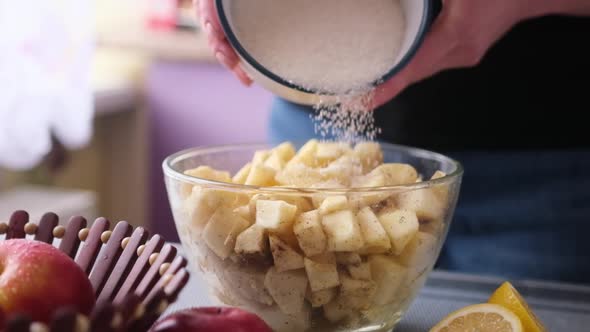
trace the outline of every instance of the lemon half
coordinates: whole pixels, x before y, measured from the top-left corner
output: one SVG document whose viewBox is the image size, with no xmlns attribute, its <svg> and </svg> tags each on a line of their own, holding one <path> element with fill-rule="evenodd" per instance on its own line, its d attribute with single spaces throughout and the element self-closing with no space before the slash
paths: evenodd
<svg viewBox="0 0 590 332">
<path fill-rule="evenodd" d="M 546 330 L 540 321 L 535 315 L 518 291 L 508 282 L 504 282 L 491 296 L 488 301 L 488 303 L 496 304 L 505 307 L 517 315 L 523 324 L 524 332 L 545 332 Z"/>
<path fill-rule="evenodd" d="M 468 306 L 458 310 L 450 314 L 429 331 L 431 332 L 524 332 L 520 319 L 514 313 L 500 305 L 484 303 L 486 304 L 477 304 Z"/>
</svg>

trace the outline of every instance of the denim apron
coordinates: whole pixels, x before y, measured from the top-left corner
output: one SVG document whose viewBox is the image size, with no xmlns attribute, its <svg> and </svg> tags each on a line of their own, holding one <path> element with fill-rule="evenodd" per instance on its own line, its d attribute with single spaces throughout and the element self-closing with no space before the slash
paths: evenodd
<svg viewBox="0 0 590 332">
<path fill-rule="evenodd" d="M 590 150 L 572 150 L 490 152 L 478 151 L 451 152 L 447 154 L 464 164 L 465 172 L 459 201 L 447 240 L 437 264 L 440 269 L 497 276 L 504 278 L 521 278 L 590 283 Z M 288 140 L 302 141 L 315 137 L 309 109 L 275 98 L 270 118 L 269 139 L 273 144 Z"/>
</svg>

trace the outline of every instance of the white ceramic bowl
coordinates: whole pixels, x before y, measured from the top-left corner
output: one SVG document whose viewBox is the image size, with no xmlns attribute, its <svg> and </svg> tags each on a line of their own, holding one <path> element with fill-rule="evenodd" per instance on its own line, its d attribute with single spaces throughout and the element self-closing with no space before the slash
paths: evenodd
<svg viewBox="0 0 590 332">
<path fill-rule="evenodd" d="M 320 95 L 289 82 L 271 71 L 250 54 L 241 43 L 234 30 L 231 14 L 229 7 L 232 0 L 216 0 L 216 6 L 220 21 L 228 40 L 241 59 L 245 69 L 252 79 L 268 90 L 279 96 L 296 103 L 308 105 L 317 105 L 320 101 L 328 103 L 336 98 L 330 94 Z M 406 23 L 406 27 L 400 51 L 397 56 L 391 69 L 374 82 L 376 84 L 387 80 L 404 68 L 414 55 L 424 39 L 429 26 L 429 20 L 433 5 L 430 0 L 399 0 L 401 5 Z"/>
</svg>

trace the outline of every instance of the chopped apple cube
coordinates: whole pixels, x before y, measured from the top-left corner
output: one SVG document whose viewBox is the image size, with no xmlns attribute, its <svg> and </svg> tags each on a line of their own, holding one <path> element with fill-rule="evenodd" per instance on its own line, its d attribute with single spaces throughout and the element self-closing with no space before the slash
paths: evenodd
<svg viewBox="0 0 590 332">
<path fill-rule="evenodd" d="M 306 299 L 309 301 L 313 308 L 321 307 L 331 301 L 336 297 L 337 293 L 337 288 L 329 288 L 314 292 L 308 287 L 306 295 Z"/>
<path fill-rule="evenodd" d="M 392 196 L 386 200 L 381 202 L 378 207 L 377 205 L 374 210 L 373 210 L 375 214 L 382 215 L 382 214 L 394 212 L 400 209 L 397 205 L 397 203 L 396 198 Z"/>
<path fill-rule="evenodd" d="M 342 189 L 347 187 L 342 183 L 337 180 L 333 179 L 323 181 L 314 183 L 311 187 L 311 188 L 320 189 Z M 322 201 L 317 202 L 317 206 L 315 205 L 316 203 L 312 197 L 312 201 L 314 204 L 315 209 L 316 208 L 320 208 L 318 207 L 320 206 L 323 199 L 322 197 Z"/>
<path fill-rule="evenodd" d="M 252 163 L 248 163 L 242 167 L 234 176 L 232 179 L 232 182 L 238 184 L 245 184 L 252 167 Z"/>
<path fill-rule="evenodd" d="M 216 208 L 222 208 L 220 207 L 229 208 L 234 208 L 243 205 L 247 204 L 250 198 L 247 194 L 234 192 L 222 189 L 211 189 L 203 188 L 203 191 L 209 199 L 209 205 Z"/>
<path fill-rule="evenodd" d="M 355 309 L 365 310 L 369 308 L 375 295 L 376 285 L 372 280 L 360 280 L 351 278 L 343 274 L 340 277 L 341 284 L 340 289 L 340 297 L 342 302 Z"/>
<path fill-rule="evenodd" d="M 208 166 L 199 166 L 199 167 L 185 171 L 184 174 L 194 177 L 210 180 L 222 182 L 226 182 L 230 183 L 231 181 L 230 172 L 216 170 Z"/>
<path fill-rule="evenodd" d="M 237 236 L 235 248 L 235 252 L 238 254 L 262 254 L 268 251 L 268 245 L 267 236 L 264 228 L 257 224 L 253 224 Z"/>
<path fill-rule="evenodd" d="M 399 288 L 406 279 L 407 269 L 391 258 L 383 255 L 371 255 L 368 259 L 371 269 L 372 280 L 376 283 L 376 290 L 374 300 L 375 305 L 383 305 L 394 302 Z"/>
<path fill-rule="evenodd" d="M 406 247 L 399 257 L 400 263 L 408 267 L 408 269 L 416 274 L 420 274 L 426 269 L 430 268 L 435 261 L 438 248 L 438 242 L 436 238 L 430 234 L 422 232 L 418 232 L 416 236 L 412 240 Z"/>
<path fill-rule="evenodd" d="M 362 172 L 362 166 L 355 161 L 351 156 L 347 155 L 343 155 L 342 157 L 324 167 L 319 169 L 319 174 L 323 177 L 325 181 L 336 181 L 341 184 L 347 186 L 351 183 L 351 179 Z"/>
<path fill-rule="evenodd" d="M 369 193 L 353 194 L 350 199 L 351 203 L 356 209 L 360 209 L 367 206 L 371 206 L 379 203 L 387 199 L 391 196 L 391 192 L 387 191 L 376 191 Z M 385 178 L 384 174 L 378 173 L 374 173 L 372 172 L 363 176 L 355 177 L 352 180 L 352 186 L 356 188 L 371 188 L 382 187 L 386 185 Z"/>
<path fill-rule="evenodd" d="M 189 217 L 192 221 L 192 225 L 199 228 L 206 224 L 209 219 L 216 209 L 220 209 L 221 208 L 233 210 L 235 207 L 240 205 L 247 199 L 247 195 L 235 193 L 230 191 L 217 189 L 205 188 L 198 186 L 194 186 L 190 195 L 184 202 L 184 208 Z"/>
<path fill-rule="evenodd" d="M 362 162 L 363 173 L 366 173 L 373 169 L 379 165 L 383 162 L 383 154 L 379 144 L 374 142 L 361 142 L 356 144 L 353 151 L 353 155 Z"/>
<path fill-rule="evenodd" d="M 424 222 L 420 223 L 419 231 L 433 235 L 435 237 L 440 237 L 444 229 L 445 224 L 441 221 L 430 221 L 428 222 Z"/>
<path fill-rule="evenodd" d="M 338 286 L 340 283 L 337 269 L 337 265 L 334 263 L 323 263 L 317 262 L 307 258 L 304 258 L 305 270 L 307 274 L 312 292 L 316 292 L 321 290 Z"/>
<path fill-rule="evenodd" d="M 320 263 L 329 264 L 337 264 L 335 254 L 331 252 L 327 251 L 323 252 L 323 253 L 309 257 L 312 261 Z"/>
<path fill-rule="evenodd" d="M 398 210 L 393 212 L 384 214 L 379 217 L 379 220 L 389 237 L 393 246 L 393 250 L 396 255 L 398 255 L 403 251 L 406 246 L 414 237 L 417 233 L 419 228 L 419 223 L 416 215 L 413 211 L 405 210 Z"/>
<path fill-rule="evenodd" d="M 303 256 L 302 256 L 280 239 L 273 235 L 269 235 L 270 246 L 271 252 L 273 257 L 274 265 L 278 272 L 284 272 L 284 271 L 300 269 L 304 267 Z"/>
<path fill-rule="evenodd" d="M 260 186 L 273 186 L 275 183 L 274 177 L 275 179 L 276 171 L 272 168 L 268 167 L 261 164 L 253 164 L 251 169 L 245 182 L 245 185 Z"/>
<path fill-rule="evenodd" d="M 324 317 L 329 321 L 335 323 L 351 317 L 354 313 L 354 310 L 348 304 L 343 302 L 338 299 L 336 299 L 324 305 L 323 308 Z"/>
<path fill-rule="evenodd" d="M 268 195 L 259 194 L 255 194 L 250 200 L 248 205 L 249 207 L 249 211 L 251 218 L 256 219 L 256 205 L 258 200 L 271 200 Z"/>
<path fill-rule="evenodd" d="M 320 206 L 319 211 L 321 215 L 327 215 L 336 211 L 343 210 L 348 207 L 348 201 L 346 196 L 342 195 L 337 195 L 335 196 L 329 196 L 324 199 Z"/>
<path fill-rule="evenodd" d="M 362 263 L 347 265 L 348 273 L 349 271 L 350 275 L 355 279 L 364 280 L 370 280 L 371 278 L 371 273 L 370 264 L 367 262 L 360 262 Z"/>
<path fill-rule="evenodd" d="M 296 219 L 293 230 L 298 240 L 300 248 L 302 249 L 306 256 L 310 257 L 325 252 L 327 239 L 322 227 L 319 213 L 316 209 L 302 214 Z"/>
<path fill-rule="evenodd" d="M 414 167 L 408 164 L 395 163 L 381 164 L 368 174 L 382 174 L 385 182 L 384 185 L 388 186 L 392 186 L 408 184 L 415 183 L 418 177 L 418 174 Z"/>
<path fill-rule="evenodd" d="M 397 196 L 397 205 L 401 209 L 414 211 L 419 219 L 420 221 L 438 220 L 442 220 L 445 212 L 445 204 L 435 193 L 432 189 L 420 189 L 402 193 Z"/>
<path fill-rule="evenodd" d="M 249 222 L 238 215 L 226 209 L 218 209 L 211 217 L 204 229 L 203 236 L 206 244 L 216 255 L 222 259 L 226 259 L 234 249 L 237 236 L 247 228 L 249 227 Z"/>
<path fill-rule="evenodd" d="M 336 253 L 335 254 L 336 260 L 338 264 L 347 265 L 354 264 L 358 264 L 362 262 L 362 260 L 359 254 L 354 252 L 338 252 Z"/>
<path fill-rule="evenodd" d="M 309 201 L 309 200 L 304 197 L 299 196 L 285 195 L 256 194 L 250 199 L 249 204 L 250 214 L 254 220 L 256 216 L 256 204 L 258 200 L 262 200 L 283 201 L 289 204 L 297 206 L 298 212 L 304 212 L 314 209 Z"/>
<path fill-rule="evenodd" d="M 276 174 L 275 180 L 281 185 L 310 188 L 315 184 L 323 181 L 323 177 L 318 170 L 310 167 L 302 163 L 293 163 L 293 159 L 291 162 L 286 165 L 284 169 Z"/>
<path fill-rule="evenodd" d="M 184 202 L 184 209 L 191 221 L 191 225 L 195 226 L 199 228 L 203 227 L 208 221 L 215 211 L 214 207 L 209 206 L 205 195 L 202 194 L 202 187 L 194 186 L 190 194 Z"/>
<path fill-rule="evenodd" d="M 241 297 L 247 300 L 254 301 L 266 305 L 272 305 L 274 302 L 271 296 L 265 288 L 264 283 L 266 271 L 261 271 L 256 268 L 251 268 L 243 267 L 233 264 L 227 264 L 220 278 L 223 278 L 223 283 L 229 283 L 228 287 L 234 292 L 238 292 Z"/>
<path fill-rule="evenodd" d="M 299 245 L 298 240 L 294 232 L 292 227 L 286 229 L 279 232 L 269 232 L 272 234 L 276 236 L 292 248 L 293 248 L 299 252 L 301 252 Z"/>
<path fill-rule="evenodd" d="M 223 182 L 228 182 L 229 172 L 216 170 L 208 166 L 199 166 L 199 167 L 192 169 L 187 170 L 183 173 L 186 175 L 208 180 Z M 181 196 L 185 198 L 191 194 L 194 185 L 183 183 L 180 189 Z M 230 177 L 229 182 L 232 182 Z"/>
<path fill-rule="evenodd" d="M 251 163 L 252 163 L 253 166 L 263 164 L 270 155 L 272 153 L 268 150 L 259 150 L 255 152 Z"/>
<path fill-rule="evenodd" d="M 264 161 L 264 165 L 273 169 L 277 172 L 282 170 L 284 167 L 286 163 L 276 152 L 272 152 L 268 158 Z"/>
<path fill-rule="evenodd" d="M 344 184 L 335 179 L 331 179 L 326 181 L 314 183 L 310 188 L 327 189 L 338 189 L 347 188 Z M 311 196 L 311 200 L 314 208 L 319 209 L 325 198 L 329 196 L 329 194 L 324 194 L 316 193 Z"/>
<path fill-rule="evenodd" d="M 257 200 L 256 205 L 256 224 L 257 224 L 264 228 L 274 232 L 284 232 L 290 229 L 293 223 L 295 215 L 297 211 L 297 206 L 289 204 L 283 201 L 261 200 Z"/>
<path fill-rule="evenodd" d="M 385 186 L 385 176 L 380 172 L 371 172 L 364 175 L 355 176 L 351 181 L 351 186 L 358 188 L 367 188 L 380 187 Z"/>
<path fill-rule="evenodd" d="M 444 205 L 448 204 L 449 197 L 450 193 L 450 188 L 449 184 L 440 184 L 438 185 L 434 185 L 431 189 L 436 195 L 442 203 Z M 440 171 L 436 171 L 431 178 L 432 179 L 438 179 L 446 176 L 445 172 Z"/>
<path fill-rule="evenodd" d="M 294 157 L 296 153 L 295 148 L 290 142 L 285 142 L 273 148 L 273 153 L 274 153 L 280 157 L 284 162 L 288 162 L 290 160 Z"/>
<path fill-rule="evenodd" d="M 285 195 L 275 195 L 272 199 L 280 200 L 284 201 L 290 204 L 297 206 L 299 212 L 304 212 L 309 211 L 313 209 L 313 207 L 309 200 L 307 198 L 299 196 Z"/>
<path fill-rule="evenodd" d="M 288 332 L 296 332 L 307 331 L 311 326 L 311 309 L 309 305 L 305 304 L 300 312 L 289 314 L 282 312 L 280 308 L 276 306 L 253 306 L 249 308 L 252 312 L 260 317 L 271 327 L 273 331 Z M 224 330 L 219 332 L 225 332 Z"/>
<path fill-rule="evenodd" d="M 431 179 L 438 179 L 446 176 L 446 173 L 443 172 L 439 170 L 438 170 L 432 175 Z"/>
<path fill-rule="evenodd" d="M 271 267 L 267 272 L 264 282 L 266 288 L 283 313 L 290 314 L 300 313 L 303 310 L 306 291 L 308 284 L 307 276 L 303 270 L 296 270 L 280 272 L 274 267 Z"/>
<path fill-rule="evenodd" d="M 249 205 L 243 205 L 234 209 L 233 212 L 239 215 L 243 218 L 249 221 L 253 220 L 251 213 L 250 215 L 250 210 Z"/>
<path fill-rule="evenodd" d="M 365 245 L 361 253 L 370 254 L 374 254 L 383 253 L 389 251 L 391 247 L 391 243 L 389 238 L 378 218 L 369 207 L 362 208 L 357 215 L 357 219 L 359 224 L 362 235 L 365 241 Z"/>
<path fill-rule="evenodd" d="M 353 213 L 349 210 L 343 210 L 324 216 L 322 219 L 322 224 L 328 240 L 328 250 L 333 251 L 356 251 L 361 249 L 364 245 L 364 241 L 361 234 L 359 225 Z"/>
<path fill-rule="evenodd" d="M 322 206 L 321 205 L 325 199 L 325 198 L 329 196 L 325 194 L 313 194 L 311 198 L 312 202 L 312 206 L 313 204 L 314 208 L 318 209 Z"/>
<path fill-rule="evenodd" d="M 317 144 L 315 156 L 317 161 L 320 165 L 326 164 L 337 159 L 345 153 L 351 151 L 350 147 L 347 143 L 337 142 L 323 142 Z"/>
<path fill-rule="evenodd" d="M 308 166 L 316 167 L 316 162 L 315 155 L 318 144 L 318 140 L 312 139 L 307 142 L 299 149 L 295 156 L 291 159 L 290 163 L 302 163 Z"/>
</svg>

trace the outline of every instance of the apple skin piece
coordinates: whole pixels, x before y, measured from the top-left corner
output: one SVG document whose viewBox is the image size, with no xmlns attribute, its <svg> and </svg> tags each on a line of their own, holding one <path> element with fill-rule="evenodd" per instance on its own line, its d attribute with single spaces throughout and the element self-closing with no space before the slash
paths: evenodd
<svg viewBox="0 0 590 332">
<path fill-rule="evenodd" d="M 34 321 L 49 322 L 55 310 L 61 307 L 71 307 L 86 315 L 90 313 L 95 303 L 94 291 L 87 276 L 77 264 L 68 256 L 53 246 L 42 242 L 23 239 L 11 239 L 0 242 L 0 307 L 5 313 L 7 317 L 17 314 L 24 314 L 28 316 Z"/>
<path fill-rule="evenodd" d="M 272 332 L 272 330 L 261 318 L 254 314 L 238 308 L 224 307 L 201 307 L 197 308 L 185 309 L 169 315 L 155 323 L 148 332 L 248 332 Z"/>
</svg>

